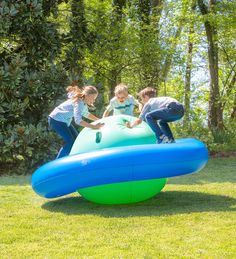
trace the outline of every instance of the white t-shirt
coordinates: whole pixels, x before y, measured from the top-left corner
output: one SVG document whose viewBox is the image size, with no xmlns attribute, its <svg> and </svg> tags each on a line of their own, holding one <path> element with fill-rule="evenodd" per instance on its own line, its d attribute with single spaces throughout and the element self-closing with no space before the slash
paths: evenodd
<svg viewBox="0 0 236 259">
<path fill-rule="evenodd" d="M 110 102 L 106 109 L 109 111 L 109 112 L 113 110 L 113 115 L 117 115 L 122 114 L 133 116 L 133 114 L 134 106 L 139 104 L 137 100 L 131 95 L 128 95 L 127 99 L 123 102 L 122 103 L 118 101 L 117 97 L 113 97 L 110 101 Z"/>
<path fill-rule="evenodd" d="M 147 113 L 158 109 L 167 108 L 169 104 L 174 102 L 175 103 L 180 103 L 177 100 L 171 97 L 157 97 L 155 98 L 150 98 L 146 104 L 144 106 L 139 116 L 142 120 L 145 120 L 145 116 Z"/>
</svg>

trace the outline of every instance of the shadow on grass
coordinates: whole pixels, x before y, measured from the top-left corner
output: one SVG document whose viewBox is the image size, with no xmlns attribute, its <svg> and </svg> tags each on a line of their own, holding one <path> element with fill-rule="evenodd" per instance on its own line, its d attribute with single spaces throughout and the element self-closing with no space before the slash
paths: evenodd
<svg viewBox="0 0 236 259">
<path fill-rule="evenodd" d="M 235 204 L 236 206 L 236 199 L 225 196 L 206 194 L 207 193 L 193 192 L 169 191 L 158 194 L 158 196 L 147 201 L 134 204 L 124 205 L 100 205 L 91 203 L 80 197 L 69 197 L 47 202 L 42 205 L 43 209 L 53 212 L 61 212 L 68 215 L 81 214 L 91 214 L 100 215 L 106 217 L 119 217 L 142 216 L 152 216 L 171 215 L 195 212 L 208 212 L 212 211 L 217 212 L 224 211 L 236 211 Z"/>
<path fill-rule="evenodd" d="M 12 186 L 10 185 L 19 186 L 25 186 L 30 184 L 31 186 L 31 175 L 10 175 L 8 176 L 4 175 L 6 176 L 1 176 L 0 179 L 0 187 L 1 185 L 4 186 Z"/>
</svg>

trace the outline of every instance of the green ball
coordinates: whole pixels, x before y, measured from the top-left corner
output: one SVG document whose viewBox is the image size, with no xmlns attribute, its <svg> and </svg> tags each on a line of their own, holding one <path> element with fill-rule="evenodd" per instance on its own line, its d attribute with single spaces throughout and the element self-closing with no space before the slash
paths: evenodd
<svg viewBox="0 0 236 259">
<path fill-rule="evenodd" d="M 108 205 L 117 204 L 125 204 L 134 203 L 146 200 L 158 194 L 164 187 L 167 181 L 166 177 L 161 179 L 156 179 L 137 181 L 126 182 L 111 184 L 102 185 L 91 187 L 80 189 L 78 191 L 82 197 L 92 202 L 100 204 L 110 204 Z"/>
<path fill-rule="evenodd" d="M 147 124 L 143 122 L 139 125 L 131 129 L 126 127 L 126 122 L 133 122 L 137 118 L 127 115 L 119 115 L 103 118 L 93 123 L 103 122 L 104 126 L 98 130 L 94 130 L 89 128 L 85 128 L 81 131 L 74 144 L 70 153 L 71 155 L 100 150 L 106 148 L 147 144 L 154 144 L 156 141 L 155 135 Z M 143 201 L 148 199 L 158 194 L 164 187 L 167 181 L 166 177 L 161 179 L 155 179 L 136 181 L 124 182 L 102 185 L 95 186 L 84 188 L 78 190 L 81 196 L 90 201 L 100 204 L 125 204 Z M 106 165 L 104 165 L 104 170 L 106 170 Z"/>
</svg>

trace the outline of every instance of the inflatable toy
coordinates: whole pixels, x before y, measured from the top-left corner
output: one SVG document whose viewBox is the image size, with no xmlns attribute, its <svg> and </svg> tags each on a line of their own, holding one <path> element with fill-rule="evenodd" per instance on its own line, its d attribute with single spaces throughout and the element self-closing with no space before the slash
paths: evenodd
<svg viewBox="0 0 236 259">
<path fill-rule="evenodd" d="M 78 191 L 84 198 L 96 203 L 105 204 L 123 204 L 142 201 L 152 197 L 160 192 L 164 187 L 167 181 L 167 178 L 196 172 L 202 169 L 208 161 L 208 151 L 203 143 L 195 139 L 181 139 L 173 144 L 155 144 L 155 138 L 152 132 L 145 122 L 133 129 L 129 129 L 125 126 L 125 122 L 134 120 L 135 118 L 121 115 L 104 118 L 99 121 L 106 123 L 105 126 L 99 130 L 83 129 L 76 140 L 69 156 L 49 162 L 38 169 L 32 176 L 32 186 L 35 192 L 44 197 L 49 198 L 54 198 Z"/>
<path fill-rule="evenodd" d="M 112 116 L 98 120 L 106 124 L 99 130 L 92 130 L 88 128 L 84 128 L 80 133 L 77 138 L 71 150 L 70 155 L 88 152 L 102 149 L 107 148 L 125 146 L 147 144 L 152 144 L 156 143 L 155 136 L 149 126 L 144 122 L 132 129 L 127 128 L 125 124 L 126 122 L 130 122 L 135 120 L 135 118 L 130 116 L 124 115 L 119 115 L 117 116 Z"/>
</svg>

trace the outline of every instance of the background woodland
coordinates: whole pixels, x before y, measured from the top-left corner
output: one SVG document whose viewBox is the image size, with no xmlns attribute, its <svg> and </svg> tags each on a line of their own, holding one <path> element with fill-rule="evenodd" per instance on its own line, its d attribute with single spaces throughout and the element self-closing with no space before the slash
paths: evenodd
<svg viewBox="0 0 236 259">
<path fill-rule="evenodd" d="M 68 84 L 76 83 L 81 86 L 89 84 L 95 85 L 99 90 L 99 96 L 96 102 L 96 115 L 101 116 L 109 100 L 113 95 L 114 87 L 121 82 L 128 85 L 130 93 L 135 96 L 139 90 L 147 86 L 155 87 L 159 96 L 168 95 L 178 99 L 185 105 L 186 113 L 184 119 L 172 126 L 177 137 L 195 137 L 205 142 L 211 152 L 222 151 L 235 151 L 236 141 L 236 17 L 236 1 L 217 0 L 111 0 L 2 0 L 0 4 L 0 155 L 0 172 L 19 173 L 30 172 L 39 165 L 54 158 L 61 141 L 47 128 L 47 116 L 54 107 L 66 98 L 65 89 Z"/>
</svg>

